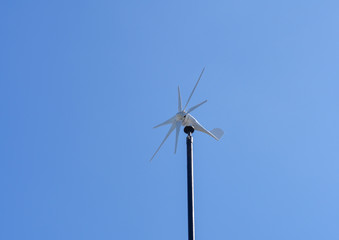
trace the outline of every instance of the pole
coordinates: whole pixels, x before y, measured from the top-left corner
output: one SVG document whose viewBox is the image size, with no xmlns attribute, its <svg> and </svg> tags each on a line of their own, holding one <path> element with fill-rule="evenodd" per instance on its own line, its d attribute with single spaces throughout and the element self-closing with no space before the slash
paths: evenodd
<svg viewBox="0 0 339 240">
<path fill-rule="evenodd" d="M 194 132 L 194 128 L 190 126 L 187 126 L 184 128 L 184 132 L 187 133 L 186 143 L 187 145 L 187 189 L 188 211 L 188 240 L 195 240 L 195 234 L 194 213 L 194 186 L 193 165 L 193 138 L 192 133 Z"/>
</svg>

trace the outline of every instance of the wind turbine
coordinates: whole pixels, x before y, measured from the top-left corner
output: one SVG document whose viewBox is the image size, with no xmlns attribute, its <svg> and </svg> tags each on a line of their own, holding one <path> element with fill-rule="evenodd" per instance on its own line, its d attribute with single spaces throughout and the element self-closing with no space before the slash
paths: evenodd
<svg viewBox="0 0 339 240">
<path fill-rule="evenodd" d="M 153 159 L 172 132 L 176 129 L 175 149 L 174 153 L 176 153 L 179 134 L 181 126 L 191 126 L 196 130 L 205 133 L 218 140 L 222 137 L 224 133 L 222 129 L 218 128 L 214 128 L 213 130 L 209 131 L 200 124 L 190 113 L 197 108 L 207 102 L 206 100 L 190 108 L 186 111 L 187 106 L 200 80 L 205 69 L 204 67 L 190 95 L 183 109 L 182 107 L 180 89 L 178 85 L 178 112 L 174 116 L 160 124 L 154 127 L 155 128 L 166 125 L 171 124 L 171 126 L 167 134 L 162 142 L 150 160 L 151 161 Z"/>
<path fill-rule="evenodd" d="M 178 111 L 173 117 L 158 125 L 153 128 L 156 128 L 164 125 L 171 124 L 171 126 L 167 134 L 162 142 L 150 160 L 151 161 L 157 153 L 166 140 L 172 132 L 176 129 L 175 154 L 177 149 L 178 138 L 181 126 L 185 126 L 184 130 L 187 135 L 186 139 L 187 149 L 187 189 L 188 223 L 188 240 L 195 240 L 194 210 L 194 188 L 193 165 L 193 138 L 192 134 L 194 130 L 200 131 L 209 135 L 217 140 L 219 140 L 224 134 L 223 130 L 216 128 L 210 131 L 207 130 L 189 113 L 208 101 L 206 100 L 190 108 L 186 111 L 187 106 L 199 82 L 204 71 L 203 69 L 184 107 L 182 109 L 180 90 L 178 86 Z"/>
</svg>

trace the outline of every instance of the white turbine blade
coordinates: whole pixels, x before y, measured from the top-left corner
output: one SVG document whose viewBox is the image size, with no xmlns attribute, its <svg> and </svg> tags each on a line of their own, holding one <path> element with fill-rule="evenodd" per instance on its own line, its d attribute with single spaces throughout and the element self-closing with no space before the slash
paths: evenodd
<svg viewBox="0 0 339 240">
<path fill-rule="evenodd" d="M 176 116 L 173 117 L 158 125 L 152 128 L 155 128 L 165 125 L 169 124 L 174 123 Z"/>
<path fill-rule="evenodd" d="M 207 102 L 207 100 L 203 101 L 203 102 L 192 107 L 187 110 L 187 113 L 190 113 L 191 112 L 203 104 Z"/>
<path fill-rule="evenodd" d="M 218 140 L 221 139 L 216 136 L 211 132 L 204 128 L 200 123 L 196 122 L 193 126 L 195 130 L 203 132 L 209 135 L 215 139 Z M 222 131 L 221 128 L 220 130 Z"/>
<path fill-rule="evenodd" d="M 197 82 L 190 95 L 184 108 L 184 110 L 185 110 L 194 92 L 198 84 L 205 69 L 204 67 L 203 69 L 197 81 Z"/>
<path fill-rule="evenodd" d="M 181 112 L 182 110 L 182 105 L 181 100 L 180 89 L 178 85 L 178 112 Z"/>
<path fill-rule="evenodd" d="M 150 160 L 151 162 L 152 160 L 156 154 L 160 149 L 161 147 L 164 143 L 171 133 L 176 127 L 176 123 L 174 121 L 173 123 L 167 134 L 162 142 L 154 154 Z"/>
<path fill-rule="evenodd" d="M 175 148 L 175 152 L 173 153 L 176 153 L 178 141 L 179 133 L 180 133 L 181 121 L 177 121 L 176 124 L 176 135 Z"/>
</svg>

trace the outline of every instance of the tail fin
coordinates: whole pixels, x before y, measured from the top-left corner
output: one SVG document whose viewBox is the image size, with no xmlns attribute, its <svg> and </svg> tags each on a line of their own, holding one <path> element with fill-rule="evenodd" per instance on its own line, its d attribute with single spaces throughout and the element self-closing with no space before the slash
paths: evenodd
<svg viewBox="0 0 339 240">
<path fill-rule="evenodd" d="M 224 131 L 222 129 L 218 128 L 214 128 L 214 129 L 210 131 L 219 141 L 220 139 L 224 134 Z"/>
</svg>

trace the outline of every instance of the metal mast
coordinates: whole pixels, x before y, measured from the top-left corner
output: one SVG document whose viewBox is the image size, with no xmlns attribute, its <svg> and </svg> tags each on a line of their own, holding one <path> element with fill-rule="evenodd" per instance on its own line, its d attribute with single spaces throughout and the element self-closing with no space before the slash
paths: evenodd
<svg viewBox="0 0 339 240">
<path fill-rule="evenodd" d="M 193 165 L 193 138 L 192 133 L 194 132 L 194 128 L 191 126 L 185 126 L 184 131 L 187 135 L 186 141 L 187 147 L 187 190 L 188 212 L 188 240 L 195 240 L 195 233 L 194 212 L 194 186 Z"/>
</svg>

